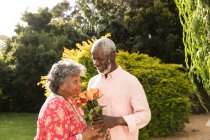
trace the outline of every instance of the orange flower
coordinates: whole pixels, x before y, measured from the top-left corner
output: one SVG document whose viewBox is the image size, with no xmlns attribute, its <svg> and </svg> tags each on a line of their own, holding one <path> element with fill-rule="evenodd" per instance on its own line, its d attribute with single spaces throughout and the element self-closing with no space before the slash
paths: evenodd
<svg viewBox="0 0 210 140">
<path fill-rule="evenodd" d="M 75 104 L 77 106 L 81 107 L 82 106 L 88 101 L 87 98 L 84 98 L 78 97 L 73 100 L 73 104 Z"/>
<path fill-rule="evenodd" d="M 88 91 L 83 91 L 85 92 L 80 93 L 78 97 L 74 99 L 75 105 L 76 105 L 82 108 L 84 112 L 84 114 L 83 116 L 85 120 L 87 125 L 92 125 L 94 116 L 95 117 L 98 117 L 102 115 L 103 114 L 103 110 L 102 110 L 105 106 L 100 105 L 98 102 L 98 98 L 102 96 L 101 91 L 98 89 L 95 88 Z M 110 140 L 108 133 L 107 134 L 106 130 L 102 130 L 104 131 L 102 132 L 106 140 Z"/>
<path fill-rule="evenodd" d="M 79 94 L 80 99 L 81 98 L 87 98 L 86 95 L 86 91 L 85 91 Z"/>
<path fill-rule="evenodd" d="M 100 97 L 101 95 L 101 93 L 99 89 L 92 89 L 86 92 L 86 96 L 88 100 L 94 100 L 96 97 Z"/>
<path fill-rule="evenodd" d="M 76 98 L 73 100 L 73 104 L 79 107 L 81 107 L 83 105 L 80 99 L 81 98 Z"/>
<path fill-rule="evenodd" d="M 87 102 L 88 101 L 87 98 L 80 98 L 81 103 L 83 103 L 83 104 Z"/>
<path fill-rule="evenodd" d="M 91 101 L 97 98 L 97 97 L 101 97 L 101 95 L 102 95 L 100 90 L 95 88 L 88 91 L 85 91 L 79 94 L 80 95 L 76 98 L 75 98 L 73 102 L 74 102 L 74 104 L 80 107 L 86 104 L 88 100 L 89 101 L 90 100 Z"/>
</svg>

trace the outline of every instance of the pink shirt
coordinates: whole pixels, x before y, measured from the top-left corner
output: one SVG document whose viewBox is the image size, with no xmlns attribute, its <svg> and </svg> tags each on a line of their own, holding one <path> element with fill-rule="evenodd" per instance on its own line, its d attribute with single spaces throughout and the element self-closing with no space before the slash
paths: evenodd
<svg viewBox="0 0 210 140">
<path fill-rule="evenodd" d="M 71 104 L 71 99 L 70 97 L 68 103 L 63 97 L 58 95 L 52 94 L 46 100 L 41 109 L 38 117 L 37 126 L 37 132 L 36 136 L 33 140 L 82 140 L 82 136 L 81 133 L 87 128 L 86 124 L 81 115 L 82 111 Z"/>
<path fill-rule="evenodd" d="M 122 116 L 128 125 L 129 126 L 117 126 L 111 129 L 109 129 L 111 134 L 111 140 L 138 140 L 138 129 L 142 128 L 148 124 L 151 118 L 151 114 L 150 110 L 144 90 L 137 78 L 124 70 L 119 66 L 118 67 L 115 71 L 114 71 L 108 74 L 108 76 L 106 79 L 103 74 L 99 74 L 93 77 L 89 82 L 88 89 L 95 88 L 99 88 L 102 92 L 103 96 L 99 99 L 99 103 L 105 106 L 106 106 L 103 110 L 103 115 L 115 116 L 117 117 Z"/>
</svg>

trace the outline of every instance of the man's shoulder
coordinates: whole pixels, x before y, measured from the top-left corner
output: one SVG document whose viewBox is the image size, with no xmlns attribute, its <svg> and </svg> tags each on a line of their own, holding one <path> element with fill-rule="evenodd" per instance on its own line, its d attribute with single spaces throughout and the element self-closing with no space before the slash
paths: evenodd
<svg viewBox="0 0 210 140">
<path fill-rule="evenodd" d="M 132 81 L 133 82 L 139 82 L 138 78 L 136 76 L 129 72 L 123 69 L 122 68 L 121 75 L 122 73 L 121 78 L 127 79 L 125 80 L 130 82 Z"/>
<path fill-rule="evenodd" d="M 91 78 L 90 77 L 89 84 L 90 85 L 96 81 L 100 76 L 100 74 L 98 74 L 96 75 Z"/>
<path fill-rule="evenodd" d="M 90 81 L 97 79 L 100 75 L 98 74 L 90 78 Z"/>
<path fill-rule="evenodd" d="M 125 76 L 132 78 L 136 78 L 136 76 L 126 70 L 122 69 L 121 68 L 121 73 Z"/>
</svg>

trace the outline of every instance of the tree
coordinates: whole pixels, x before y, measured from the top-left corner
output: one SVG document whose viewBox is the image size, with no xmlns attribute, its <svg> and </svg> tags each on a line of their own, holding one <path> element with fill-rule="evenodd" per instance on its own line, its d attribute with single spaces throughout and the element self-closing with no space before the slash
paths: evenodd
<svg viewBox="0 0 210 140">
<path fill-rule="evenodd" d="M 77 0 L 74 9 L 71 14 L 72 20 L 71 18 L 71 23 L 72 23 L 74 27 L 76 27 L 77 30 L 86 34 L 90 36 L 94 36 L 99 33 L 97 32 L 103 25 L 101 23 L 103 17 L 100 15 L 99 15 L 98 11 L 92 3 L 90 3 L 86 0 Z"/>
<path fill-rule="evenodd" d="M 52 17 L 52 14 L 50 13 L 48 8 L 40 8 L 37 13 L 34 13 L 34 14 L 30 12 L 25 11 L 25 12 L 22 17 L 22 20 L 28 24 L 28 25 L 32 30 L 30 31 L 34 31 L 33 30 L 38 32 L 45 31 L 49 31 L 51 29 L 49 25 L 50 22 Z"/>
<path fill-rule="evenodd" d="M 176 4 L 179 9 L 180 16 L 180 20 L 183 27 L 183 39 L 185 47 L 185 59 L 187 68 L 189 68 L 189 74 L 191 78 L 191 81 L 197 85 L 201 85 L 197 88 L 201 90 L 201 95 L 198 95 L 198 99 L 202 102 L 203 99 L 204 103 L 208 108 L 210 111 L 210 55 L 209 53 L 210 47 L 210 2 L 207 0 L 195 0 L 189 1 L 175 0 Z M 205 90 L 202 89 L 202 85 L 203 85 L 205 89 Z M 200 96 L 204 97 L 201 99 Z"/>
<path fill-rule="evenodd" d="M 62 18 L 67 20 L 69 18 L 68 13 L 69 12 L 71 11 L 71 7 L 69 2 L 66 0 L 62 1 L 64 2 L 59 3 L 52 8 L 51 11 L 53 17 L 56 18 Z"/>
<path fill-rule="evenodd" d="M 13 73 L 12 72 L 12 68 L 6 63 L 1 55 L 2 52 L 0 50 L 0 78 L 1 76 L 0 81 L 0 112 L 3 111 L 8 111 L 12 108 L 11 107 L 10 103 L 11 99 L 8 95 L 8 91 L 9 92 L 11 91 L 8 89 L 12 88 L 9 86 L 11 82 L 14 77 Z"/>
<path fill-rule="evenodd" d="M 43 94 L 43 90 L 37 84 L 41 76 L 47 74 L 52 64 L 59 60 L 61 58 L 62 52 L 64 47 L 71 49 L 75 48 L 75 44 L 80 41 L 89 37 L 84 34 L 79 33 L 71 24 L 66 18 L 65 14 L 63 14 L 68 8 L 68 3 L 64 3 L 64 5 L 61 3 L 54 7 L 53 10 L 46 8 L 41 8 L 35 13 L 25 11 L 21 19 L 28 24 L 25 25 L 27 26 L 17 25 L 15 30 L 17 34 L 8 40 L 4 53 L 4 58 L 14 69 L 13 73 L 15 78 L 10 82 L 11 92 L 6 93 L 11 99 L 12 108 L 11 111 L 17 111 L 36 112 L 39 110 L 45 99 Z"/>
<path fill-rule="evenodd" d="M 181 25 L 179 22 L 178 11 L 174 2 L 165 0 L 155 0 L 151 1 L 144 2 L 144 4 L 142 0 L 141 3 L 137 3 L 135 9 L 132 9 L 125 14 L 125 22 L 126 26 L 129 30 L 132 38 L 133 44 L 131 50 L 135 52 L 138 51 L 148 54 L 153 57 L 158 57 L 163 61 L 169 63 L 180 63 L 184 64 L 184 56 L 182 38 L 182 30 Z M 137 6 L 140 5 L 142 6 Z"/>
<path fill-rule="evenodd" d="M 116 42 L 118 48 L 131 52 L 139 52 L 147 54 L 151 56 L 160 58 L 163 61 L 169 63 L 179 63 L 184 64 L 184 48 L 182 40 L 182 30 L 181 25 L 179 21 L 178 10 L 174 2 L 175 1 L 161 0 L 150 0 L 146 1 L 144 0 L 136 1 L 124 0 L 126 1 L 118 0 L 114 1 L 110 0 L 79 0 L 78 3 L 82 3 L 77 7 L 77 11 L 81 10 L 80 19 L 87 19 L 80 22 L 83 24 L 82 27 L 88 25 L 88 27 L 99 27 L 97 28 L 91 28 L 91 32 L 95 33 L 98 37 L 107 32 L 111 32 L 113 36 L 110 38 Z M 91 23 L 95 20 L 94 24 Z M 92 8 L 94 10 L 89 10 Z"/>
</svg>

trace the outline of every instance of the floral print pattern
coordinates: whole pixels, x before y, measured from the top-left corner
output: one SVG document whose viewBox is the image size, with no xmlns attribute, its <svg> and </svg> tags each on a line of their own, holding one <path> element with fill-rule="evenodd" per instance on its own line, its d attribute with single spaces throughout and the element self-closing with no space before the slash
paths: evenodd
<svg viewBox="0 0 210 140">
<path fill-rule="evenodd" d="M 68 101 L 67 101 L 62 97 L 58 95 L 52 94 L 47 99 L 43 105 L 41 109 L 38 117 L 37 126 L 37 134 L 34 139 L 37 140 L 78 140 L 82 139 L 82 137 L 81 133 L 87 129 L 87 125 L 82 117 L 82 110 L 79 108 L 75 107 L 72 103 L 72 99 L 70 97 Z"/>
</svg>

